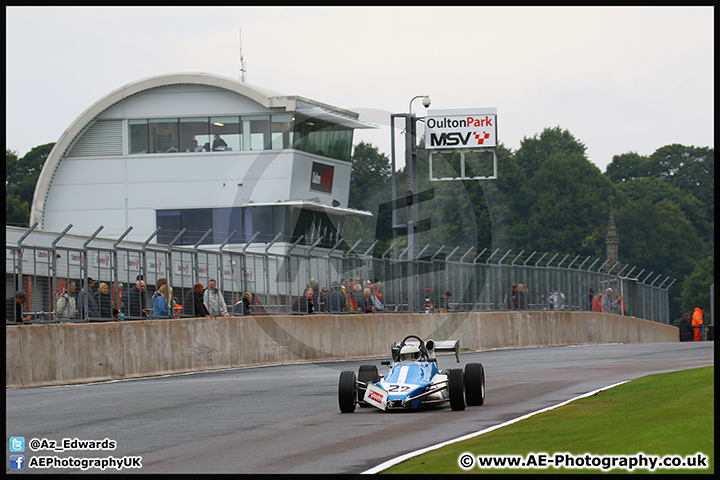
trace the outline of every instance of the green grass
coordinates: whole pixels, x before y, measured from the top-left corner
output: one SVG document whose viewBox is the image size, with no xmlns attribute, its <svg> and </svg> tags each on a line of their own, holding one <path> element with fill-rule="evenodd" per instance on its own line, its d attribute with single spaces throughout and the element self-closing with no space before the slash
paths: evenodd
<svg viewBox="0 0 720 480">
<path fill-rule="evenodd" d="M 408 474 L 417 473 L 516 473 L 604 473 L 599 469 L 570 469 L 549 467 L 544 469 L 481 469 L 476 465 L 467 471 L 460 468 L 458 460 L 463 453 L 469 453 L 474 457 L 489 455 L 521 455 L 525 460 L 528 453 L 546 453 L 550 455 L 567 452 L 573 455 L 635 455 L 639 454 L 663 456 L 668 455 L 691 456 L 699 452 L 707 456 L 708 469 L 655 469 L 653 473 L 714 473 L 714 366 L 643 377 L 611 389 L 465 441 L 452 444 L 410 459 L 383 472 Z M 627 473 L 626 469 L 613 469 L 608 473 Z M 632 473 L 650 473 L 649 469 L 635 469 Z M 475 407 L 471 410 L 481 411 L 484 407 Z"/>
</svg>

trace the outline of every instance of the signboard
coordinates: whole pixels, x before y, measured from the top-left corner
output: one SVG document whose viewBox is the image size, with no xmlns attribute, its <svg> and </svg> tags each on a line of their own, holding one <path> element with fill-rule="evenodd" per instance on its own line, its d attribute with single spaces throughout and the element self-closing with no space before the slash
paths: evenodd
<svg viewBox="0 0 720 480">
<path fill-rule="evenodd" d="M 425 149 L 473 149 L 493 147 L 497 147 L 497 115 L 496 108 L 488 108 L 447 110 L 429 110 L 425 120 Z"/>
<path fill-rule="evenodd" d="M 310 186 L 311 190 L 324 192 L 327 193 L 332 193 L 332 186 L 334 170 L 334 166 L 317 162 L 313 162 L 312 167 L 311 179 Z"/>
</svg>

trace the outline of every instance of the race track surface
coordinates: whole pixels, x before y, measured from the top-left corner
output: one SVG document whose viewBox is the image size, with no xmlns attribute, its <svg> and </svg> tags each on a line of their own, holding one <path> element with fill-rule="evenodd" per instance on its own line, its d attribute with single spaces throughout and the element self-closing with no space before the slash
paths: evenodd
<svg viewBox="0 0 720 480">
<path fill-rule="evenodd" d="M 337 398 L 338 381 L 341 370 L 357 370 L 361 364 L 376 364 L 381 374 L 387 372 L 380 359 L 249 368 L 84 385 L 6 390 L 6 443 L 13 436 L 23 436 L 28 445 L 32 439 L 114 440 L 118 445 L 111 451 L 24 451 L 26 466 L 33 456 L 89 458 L 141 456 L 142 469 L 122 470 L 121 473 L 359 473 L 400 455 L 493 426 L 600 388 L 651 374 L 714 365 L 714 342 L 597 345 L 500 350 L 460 354 L 460 365 L 452 355 L 438 355 L 440 369 L 464 367 L 466 363 L 479 362 L 484 365 L 487 385 L 485 405 L 455 412 L 448 407 L 416 412 L 382 412 L 373 408 L 357 408 L 353 414 L 340 414 Z M 79 472 L 79 468 L 33 470 L 38 473 Z M 88 473 L 117 473 L 113 470 L 88 469 Z"/>
</svg>

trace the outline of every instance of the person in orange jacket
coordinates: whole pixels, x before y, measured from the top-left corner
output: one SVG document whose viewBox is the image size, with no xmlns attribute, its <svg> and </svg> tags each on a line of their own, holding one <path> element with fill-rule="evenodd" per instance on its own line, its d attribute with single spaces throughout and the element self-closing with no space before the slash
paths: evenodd
<svg viewBox="0 0 720 480">
<path fill-rule="evenodd" d="M 694 331 L 695 341 L 701 341 L 701 336 L 703 321 L 703 311 L 699 308 L 695 308 L 692 318 L 692 324 Z"/>
</svg>

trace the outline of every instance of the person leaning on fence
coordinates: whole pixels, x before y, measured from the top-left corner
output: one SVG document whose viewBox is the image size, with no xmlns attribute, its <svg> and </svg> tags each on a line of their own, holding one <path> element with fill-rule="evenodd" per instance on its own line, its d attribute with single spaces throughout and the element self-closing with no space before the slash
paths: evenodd
<svg viewBox="0 0 720 480">
<path fill-rule="evenodd" d="M 192 290 L 187 293 L 183 307 L 184 312 L 194 318 L 207 317 L 212 317 L 203 302 L 203 293 L 204 285 L 200 282 L 196 282 Z"/>
<path fill-rule="evenodd" d="M 56 308 L 55 317 L 57 319 L 73 319 L 77 318 L 77 302 L 75 294 L 76 290 L 76 285 L 75 281 L 70 281 L 68 284 L 68 288 L 62 293 L 58 299 Z"/>
<path fill-rule="evenodd" d="M 243 315 L 251 315 L 252 313 L 251 307 L 252 295 L 250 292 L 245 292 L 242 296 Z"/>
<path fill-rule="evenodd" d="M 318 298 L 317 305 L 317 311 L 321 313 L 329 313 L 328 307 L 329 297 L 327 288 L 323 287 L 320 291 Z"/>
<path fill-rule="evenodd" d="M 445 291 L 444 295 L 440 297 L 439 302 L 439 310 L 438 308 L 439 313 L 446 313 L 452 308 L 450 304 L 450 298 L 452 297 L 452 293 L 448 290 L 446 291 Z"/>
<path fill-rule="evenodd" d="M 345 295 L 341 292 L 341 287 L 336 280 L 332 284 L 332 291 L 330 294 L 330 312 L 337 313 L 345 311 L 346 307 Z"/>
<path fill-rule="evenodd" d="M 163 283 L 152 299 L 154 312 L 154 318 L 158 319 L 167 318 L 173 318 L 173 307 L 172 288 L 167 283 Z"/>
<path fill-rule="evenodd" d="M 292 311 L 296 313 L 305 314 L 312 314 L 314 310 L 313 297 L 313 293 L 314 293 L 312 288 L 308 288 L 304 295 L 300 296 L 292 305 Z"/>
<path fill-rule="evenodd" d="M 602 312 L 602 296 L 603 296 L 601 292 L 598 292 L 598 294 L 592 298 L 591 310 L 597 312 Z"/>
<path fill-rule="evenodd" d="M 216 287 L 216 280 L 211 278 L 208 282 L 208 286 L 203 295 L 203 302 L 211 316 L 218 317 L 224 317 L 228 316 L 226 303 L 220 291 Z"/>
<path fill-rule="evenodd" d="M 22 290 L 17 290 L 14 300 L 14 309 L 15 313 L 14 318 L 16 322 L 24 322 L 29 321 L 32 319 L 31 315 L 25 315 L 24 311 L 27 300 L 27 296 L 26 292 Z"/>
<path fill-rule="evenodd" d="M 94 293 L 92 289 L 95 282 L 92 278 L 88 277 L 87 279 L 87 283 L 80 291 L 77 298 L 77 319 L 85 319 L 84 311 L 85 305 L 85 299 L 87 299 L 88 317 L 93 318 L 99 317 L 100 313 Z"/>
<path fill-rule="evenodd" d="M 374 298 L 372 295 L 371 288 L 367 287 L 363 289 L 362 310 L 365 313 L 372 313 L 375 309 Z"/>
<path fill-rule="evenodd" d="M 602 306 L 602 312 L 607 313 L 613 313 L 612 290 L 611 288 L 607 288 L 601 300 Z"/>
<path fill-rule="evenodd" d="M 146 294 L 145 290 L 146 285 L 144 280 L 138 279 L 128 293 L 127 302 L 124 306 L 125 310 L 124 312 L 125 316 L 136 317 L 147 317 Z"/>
<path fill-rule="evenodd" d="M 117 312 L 113 307 L 112 302 L 112 297 L 110 293 L 109 286 L 103 282 L 99 284 L 98 289 L 96 293 L 96 300 L 98 305 L 99 313 L 99 317 L 106 319 L 110 319 L 114 317 Z"/>
<path fill-rule="evenodd" d="M 517 299 L 517 304 L 518 310 L 528 310 L 528 304 L 529 290 L 521 283 L 518 284 Z"/>
</svg>

